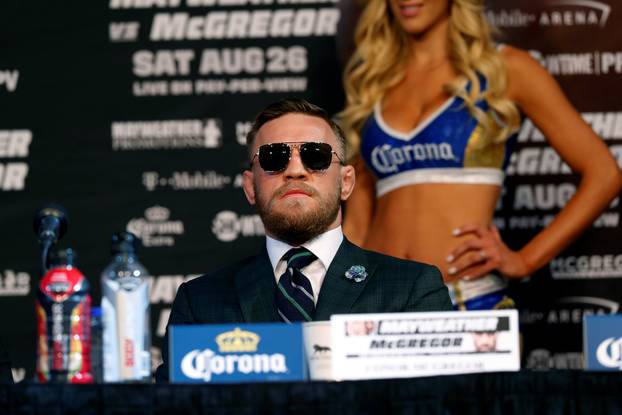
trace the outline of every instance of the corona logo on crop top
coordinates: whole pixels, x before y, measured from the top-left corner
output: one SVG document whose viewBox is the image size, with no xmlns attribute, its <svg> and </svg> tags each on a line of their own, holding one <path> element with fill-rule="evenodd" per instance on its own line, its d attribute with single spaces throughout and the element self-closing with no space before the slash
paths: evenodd
<svg viewBox="0 0 622 415">
<path fill-rule="evenodd" d="M 414 162 L 435 161 L 441 160 L 446 161 L 454 161 L 457 159 L 450 144 L 445 142 L 439 143 L 426 143 L 406 144 L 394 147 L 388 144 L 374 147 L 371 154 L 372 165 L 380 172 L 385 173 L 397 172 L 401 165 Z"/>
<path fill-rule="evenodd" d="M 233 375 L 237 373 L 242 375 L 255 374 L 276 374 L 288 372 L 285 355 L 281 353 L 255 353 L 262 338 L 256 333 L 241 329 L 237 327 L 233 330 L 218 334 L 215 338 L 220 354 L 208 348 L 201 350 L 193 350 L 185 355 L 181 362 L 181 369 L 184 375 L 192 379 L 200 379 L 209 383 L 214 375 Z"/>
</svg>

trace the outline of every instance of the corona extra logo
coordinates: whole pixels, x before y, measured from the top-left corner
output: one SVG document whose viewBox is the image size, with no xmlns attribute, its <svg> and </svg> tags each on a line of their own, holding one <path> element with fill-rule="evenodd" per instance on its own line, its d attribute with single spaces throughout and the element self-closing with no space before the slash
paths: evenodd
<svg viewBox="0 0 622 415">
<path fill-rule="evenodd" d="M 286 356 L 280 353 L 268 354 L 235 354 L 219 355 L 210 349 L 192 350 L 183 357 L 181 363 L 181 370 L 184 375 L 191 379 L 201 379 L 206 382 L 210 382 L 213 375 L 227 375 L 240 374 L 244 375 L 255 374 L 280 374 L 287 373 Z"/>
<path fill-rule="evenodd" d="M 167 220 L 170 216 L 170 210 L 164 207 L 158 206 L 154 206 L 145 210 L 145 217 L 150 221 L 163 221 Z"/>
<path fill-rule="evenodd" d="M 185 231 L 183 222 L 179 220 L 169 220 L 171 213 L 170 209 L 158 205 L 145 209 L 144 218 L 134 218 L 129 221 L 126 227 L 127 231 L 132 232 L 142 240 L 143 246 L 148 247 L 175 246 L 175 236 L 179 235 L 183 235 Z"/>
<path fill-rule="evenodd" d="M 256 352 L 260 337 L 255 333 L 241 330 L 240 328 L 235 328 L 233 331 L 225 332 L 217 336 L 215 340 L 218 345 L 220 352 Z"/>
</svg>

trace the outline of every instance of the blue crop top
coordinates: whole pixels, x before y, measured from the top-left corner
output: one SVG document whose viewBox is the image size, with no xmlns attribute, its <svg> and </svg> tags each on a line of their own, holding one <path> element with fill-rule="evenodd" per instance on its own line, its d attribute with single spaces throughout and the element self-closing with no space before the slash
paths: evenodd
<svg viewBox="0 0 622 415">
<path fill-rule="evenodd" d="M 481 144 L 481 127 L 465 106 L 461 98 L 455 96 L 450 98 L 438 109 L 413 130 L 407 133 L 397 131 L 388 126 L 382 118 L 380 102 L 376 103 L 374 110 L 361 130 L 361 154 L 367 165 L 377 177 L 376 188 L 377 197 L 403 186 L 422 183 L 450 183 L 493 184 L 501 186 L 504 178 L 504 170 L 508 163 L 512 147 L 516 139 L 516 132 L 503 144 Z M 485 112 L 489 109 L 485 100 L 479 100 L 475 105 Z M 485 78 L 480 78 L 483 91 L 486 87 Z"/>
</svg>

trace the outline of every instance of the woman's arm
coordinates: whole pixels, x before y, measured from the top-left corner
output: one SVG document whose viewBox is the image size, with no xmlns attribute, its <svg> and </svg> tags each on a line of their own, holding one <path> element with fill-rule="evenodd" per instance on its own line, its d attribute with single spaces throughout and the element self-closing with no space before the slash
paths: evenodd
<svg viewBox="0 0 622 415">
<path fill-rule="evenodd" d="M 368 230 L 370 226 L 374 209 L 375 201 L 375 179 L 373 175 L 367 167 L 359 153 L 350 162 L 355 169 L 356 183 L 353 191 L 346 203 L 343 224 L 343 231 L 346 237 L 352 242 L 359 246 L 363 245 L 366 239 Z"/>
<path fill-rule="evenodd" d="M 502 242 L 495 229 L 467 225 L 455 231 L 455 235 L 474 234 L 479 237 L 461 245 L 448 256 L 456 269 L 454 276 L 476 278 L 495 268 L 508 277 L 523 277 L 529 275 L 549 262 L 582 233 L 587 229 L 618 193 L 622 185 L 622 178 L 619 167 L 606 146 L 569 102 L 556 82 L 541 65 L 525 52 L 507 46 L 502 51 L 508 70 L 508 95 L 544 134 L 548 142 L 560 155 L 573 171 L 582 177 L 575 194 L 549 225 L 539 233 L 519 251 L 512 251 Z"/>
</svg>

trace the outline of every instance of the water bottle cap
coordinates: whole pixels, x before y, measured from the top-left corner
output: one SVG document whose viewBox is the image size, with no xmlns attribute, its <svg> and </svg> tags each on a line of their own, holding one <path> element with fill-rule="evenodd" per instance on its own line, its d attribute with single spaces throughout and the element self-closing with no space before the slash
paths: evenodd
<svg viewBox="0 0 622 415">
<path fill-rule="evenodd" d="M 77 254 L 75 250 L 71 248 L 62 249 L 51 252 L 49 261 L 50 263 L 50 267 L 52 268 L 60 266 L 75 266 L 77 258 Z"/>
<path fill-rule="evenodd" d="M 126 253 L 131 254 L 136 252 L 139 240 L 133 233 L 123 231 L 113 234 L 112 239 L 112 245 L 111 250 L 112 254 Z"/>
</svg>

